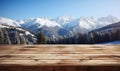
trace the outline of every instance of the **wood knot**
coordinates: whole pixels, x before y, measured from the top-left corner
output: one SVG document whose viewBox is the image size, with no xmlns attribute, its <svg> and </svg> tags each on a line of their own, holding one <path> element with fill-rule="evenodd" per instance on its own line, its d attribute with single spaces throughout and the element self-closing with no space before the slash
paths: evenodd
<svg viewBox="0 0 120 71">
<path fill-rule="evenodd" d="M 36 61 L 38 61 L 38 59 L 33 59 Z"/>
</svg>

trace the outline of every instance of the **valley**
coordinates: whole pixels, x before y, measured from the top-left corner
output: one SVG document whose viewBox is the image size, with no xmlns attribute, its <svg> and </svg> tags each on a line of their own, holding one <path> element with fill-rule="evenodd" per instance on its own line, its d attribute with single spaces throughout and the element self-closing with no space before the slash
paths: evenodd
<svg viewBox="0 0 120 71">
<path fill-rule="evenodd" d="M 64 16 L 58 17 L 54 19 L 46 18 L 34 18 L 18 20 L 14 20 L 6 18 L 1 17 L 0 20 L 0 35 L 1 41 L 0 39 L 0 44 L 38 44 L 37 42 L 39 31 L 43 35 L 45 39 L 44 42 L 47 44 L 95 44 L 107 42 L 118 41 L 120 40 L 120 19 L 109 15 L 109 16 L 97 18 L 91 17 L 86 17 L 74 18 L 70 16 Z"/>
</svg>

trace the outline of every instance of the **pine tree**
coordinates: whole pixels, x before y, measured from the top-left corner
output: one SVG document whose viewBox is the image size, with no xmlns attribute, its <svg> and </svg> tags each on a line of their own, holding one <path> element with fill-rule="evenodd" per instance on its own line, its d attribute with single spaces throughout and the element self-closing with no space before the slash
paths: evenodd
<svg viewBox="0 0 120 71">
<path fill-rule="evenodd" d="M 39 33 L 37 35 L 37 44 L 45 44 L 45 38 L 43 34 L 42 35 L 42 30 L 40 29 Z"/>
<path fill-rule="evenodd" d="M 11 44 L 10 39 L 8 33 L 6 29 L 4 29 L 4 38 L 3 38 L 4 40 L 4 44 Z"/>
<path fill-rule="evenodd" d="M 20 36 L 18 32 L 19 31 L 15 31 L 14 36 L 15 34 L 15 44 L 20 44 Z"/>
<path fill-rule="evenodd" d="M 120 40 L 120 29 L 118 29 L 117 32 L 118 36 L 118 40 Z"/>
<path fill-rule="evenodd" d="M 0 44 L 4 44 L 4 35 L 2 29 L 0 27 Z"/>
<path fill-rule="evenodd" d="M 22 35 L 20 37 L 20 44 L 27 44 L 25 37 Z"/>
<path fill-rule="evenodd" d="M 99 32 L 95 31 L 92 32 L 92 33 L 94 41 L 94 43 L 99 43 L 100 41 L 100 36 Z"/>
</svg>

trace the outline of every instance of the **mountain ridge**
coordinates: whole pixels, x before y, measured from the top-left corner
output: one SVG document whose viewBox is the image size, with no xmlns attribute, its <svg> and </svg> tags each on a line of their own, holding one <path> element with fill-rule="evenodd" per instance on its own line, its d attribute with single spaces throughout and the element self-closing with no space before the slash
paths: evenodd
<svg viewBox="0 0 120 71">
<path fill-rule="evenodd" d="M 110 15 L 109 16 L 97 18 L 93 17 L 86 17 L 74 18 L 70 16 L 64 16 L 58 17 L 54 19 L 48 18 L 34 18 L 19 20 L 15 20 L 4 18 L 1 17 L 0 19 L 0 23 L 3 24 L 13 26 L 21 27 L 27 29 L 36 33 L 38 32 L 40 28 L 43 28 L 43 34 L 47 37 L 51 37 L 53 36 L 58 37 L 67 35 L 71 33 L 71 34 L 76 33 L 82 32 L 82 33 L 90 31 L 96 29 L 103 27 L 110 24 L 115 23 L 120 21 L 120 19 L 117 18 Z"/>
</svg>

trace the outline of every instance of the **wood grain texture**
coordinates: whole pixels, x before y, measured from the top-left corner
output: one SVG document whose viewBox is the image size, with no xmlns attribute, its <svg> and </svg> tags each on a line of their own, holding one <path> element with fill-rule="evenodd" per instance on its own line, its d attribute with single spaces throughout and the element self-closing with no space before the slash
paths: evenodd
<svg viewBox="0 0 120 71">
<path fill-rule="evenodd" d="M 63 65 L 75 65 L 82 66 L 86 65 L 90 66 L 103 65 L 120 65 L 120 46 L 118 45 L 12 45 L 7 46 L 5 45 L 0 45 L 0 65 L 32 65 L 38 65 L 42 66 L 46 65 L 50 66 Z"/>
<path fill-rule="evenodd" d="M 0 71 L 120 71 L 120 45 L 0 45 Z"/>
</svg>

